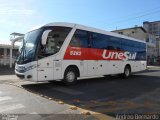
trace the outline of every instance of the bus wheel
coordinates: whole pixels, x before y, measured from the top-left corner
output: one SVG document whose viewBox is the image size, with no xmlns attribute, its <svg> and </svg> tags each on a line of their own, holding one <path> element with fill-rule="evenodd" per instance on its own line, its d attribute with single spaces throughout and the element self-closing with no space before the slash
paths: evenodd
<svg viewBox="0 0 160 120">
<path fill-rule="evenodd" d="M 127 65 L 124 70 L 123 76 L 124 78 L 128 78 L 131 74 L 131 69 L 129 65 Z"/>
<path fill-rule="evenodd" d="M 69 85 L 74 84 L 77 80 L 77 73 L 75 69 L 73 68 L 67 68 L 64 74 L 64 78 L 63 81 L 65 85 Z"/>
</svg>

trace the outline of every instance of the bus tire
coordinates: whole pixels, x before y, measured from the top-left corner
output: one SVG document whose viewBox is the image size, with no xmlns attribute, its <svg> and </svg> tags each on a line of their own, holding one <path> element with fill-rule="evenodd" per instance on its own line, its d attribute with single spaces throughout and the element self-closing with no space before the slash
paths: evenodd
<svg viewBox="0 0 160 120">
<path fill-rule="evenodd" d="M 131 69 L 129 65 L 126 65 L 125 69 L 124 70 L 123 76 L 124 78 L 128 78 L 131 74 Z"/>
<path fill-rule="evenodd" d="M 63 84 L 64 83 L 66 85 L 70 85 L 76 83 L 77 79 L 77 73 L 75 69 L 71 67 L 67 68 L 64 74 Z"/>
</svg>

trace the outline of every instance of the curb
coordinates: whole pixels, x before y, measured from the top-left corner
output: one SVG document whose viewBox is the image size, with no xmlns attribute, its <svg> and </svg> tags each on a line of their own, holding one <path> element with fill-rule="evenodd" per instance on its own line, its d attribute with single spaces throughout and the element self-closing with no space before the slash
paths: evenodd
<svg viewBox="0 0 160 120">
<path fill-rule="evenodd" d="M 159 68 L 160 70 L 160 66 L 147 66 L 148 70 L 150 68 Z"/>
</svg>

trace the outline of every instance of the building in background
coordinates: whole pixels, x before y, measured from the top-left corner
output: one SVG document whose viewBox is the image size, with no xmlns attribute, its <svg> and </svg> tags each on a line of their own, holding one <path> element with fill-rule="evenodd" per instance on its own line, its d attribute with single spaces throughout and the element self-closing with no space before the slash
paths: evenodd
<svg viewBox="0 0 160 120">
<path fill-rule="evenodd" d="M 144 28 L 147 32 L 148 33 L 152 34 L 156 36 L 156 48 L 157 54 L 159 58 L 159 62 L 160 60 L 160 21 L 151 22 L 145 21 L 147 22 L 143 22 L 143 26 Z"/>
<path fill-rule="evenodd" d="M 12 45 L 12 40 L 18 37 L 23 36 L 24 36 L 24 34 L 18 33 L 14 33 L 16 32 L 10 34 L 10 41 L 5 42 L 0 40 L 0 66 L 8 66 L 12 67 L 12 66 L 15 62 L 17 55 L 18 57 L 19 51 L 19 47 L 21 44 L 20 42 L 15 44 L 14 49 Z"/>
<path fill-rule="evenodd" d="M 150 34 L 142 27 L 134 26 L 136 27 L 131 28 L 123 29 L 112 31 L 113 32 L 124 35 L 130 37 L 134 37 L 132 38 L 138 39 L 144 41 L 148 42 L 147 43 L 147 60 L 149 64 L 151 64 L 155 62 L 156 62 L 157 55 L 156 46 L 156 37 L 154 35 Z"/>
<path fill-rule="evenodd" d="M 13 64 L 14 64 L 19 51 L 19 48 L 17 44 L 13 49 L 10 41 L 8 42 L 4 42 L 0 41 L 0 66 L 9 66 L 9 64 L 11 68 Z"/>
<path fill-rule="evenodd" d="M 156 36 L 160 37 L 160 21 L 151 22 L 145 21 L 147 22 L 143 22 L 143 27 L 147 32 Z"/>
</svg>

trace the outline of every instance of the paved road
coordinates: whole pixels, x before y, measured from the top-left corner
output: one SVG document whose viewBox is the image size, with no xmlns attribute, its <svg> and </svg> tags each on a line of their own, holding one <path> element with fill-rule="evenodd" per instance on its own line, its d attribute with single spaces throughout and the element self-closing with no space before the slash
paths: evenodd
<svg viewBox="0 0 160 120">
<path fill-rule="evenodd" d="M 119 76 L 105 77 L 90 79 L 86 79 L 79 81 L 76 85 L 68 86 L 63 86 L 60 82 L 34 84 L 25 82 L 21 82 L 18 80 L 13 80 L 15 81 L 8 80 L 7 83 L 11 82 L 11 85 L 12 84 L 21 86 L 22 88 L 27 90 L 38 95 L 39 94 L 46 96 L 52 99 L 58 101 L 56 100 L 64 101 L 64 103 L 71 105 L 75 105 L 81 108 L 108 115 L 114 116 L 117 114 L 122 114 L 126 113 L 130 114 L 134 113 L 158 113 L 160 110 L 160 68 L 155 67 L 157 68 L 152 67 L 150 69 L 140 73 L 132 75 L 129 79 L 124 79 L 117 77 Z M 0 87 L 0 91 L 4 92 L 6 88 L 7 87 Z M 27 97 L 23 96 L 22 95 L 23 99 L 27 98 Z M 40 97 L 35 99 L 39 101 Z M 2 81 L 3 84 L 7 81 Z M 21 106 L 19 102 L 19 107 L 23 107 Z M 32 101 L 28 103 L 32 103 L 33 105 Z M 50 103 L 50 105 L 55 105 Z M 5 99 L 9 99 L 11 98 L 7 98 Z M 37 101 L 37 105 L 38 107 L 38 103 Z M 54 110 L 56 109 L 58 108 L 54 108 Z M 7 93 L 10 94 L 10 92 Z M 4 90 L 1 89 L 3 88 Z"/>
<path fill-rule="evenodd" d="M 4 66 L 0 65 L 0 75 L 14 75 L 15 71 L 14 73 L 14 66 L 13 68 L 9 68 L 9 66 Z"/>
<path fill-rule="evenodd" d="M 66 86 L 66 87 L 57 82 L 51 83 L 37 84 L 25 85 L 21 86 L 24 88 L 43 95 L 48 96 L 52 98 L 64 101 L 65 103 L 78 106 L 78 107 L 106 114 L 114 115 L 118 113 L 129 113 L 127 114 L 134 113 L 155 113 L 159 111 L 160 111 L 160 69 L 154 68 L 156 69 L 151 69 L 146 71 L 138 74 L 133 75 L 128 79 L 122 79 L 116 76 L 114 77 L 106 77 L 91 79 L 87 79 L 80 81 L 75 85 L 71 86 Z"/>
</svg>

